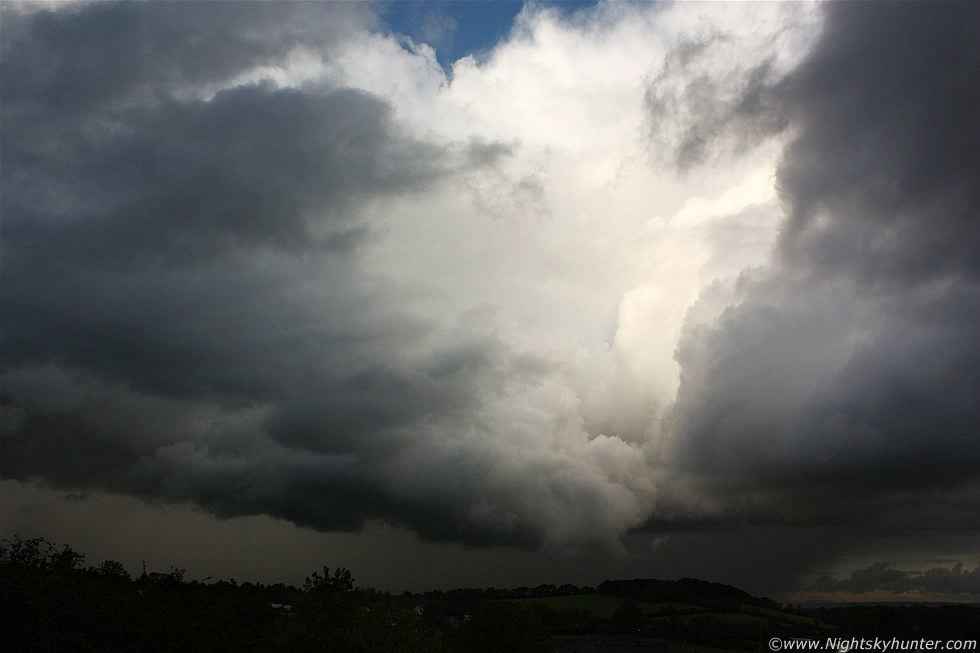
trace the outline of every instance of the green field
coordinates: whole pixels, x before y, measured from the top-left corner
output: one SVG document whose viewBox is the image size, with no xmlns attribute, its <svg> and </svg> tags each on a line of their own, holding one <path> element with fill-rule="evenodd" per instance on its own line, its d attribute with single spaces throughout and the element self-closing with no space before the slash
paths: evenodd
<svg viewBox="0 0 980 653">
<path fill-rule="evenodd" d="M 646 603 L 640 604 L 653 609 L 644 609 L 645 612 L 653 612 L 658 613 L 671 610 L 677 613 L 705 612 L 706 608 L 688 603 L 674 602 L 658 602 L 656 603 Z"/>
<path fill-rule="evenodd" d="M 740 605 L 741 612 L 711 612 L 706 608 L 687 603 L 675 602 L 639 602 L 638 606 L 646 614 L 652 616 L 658 621 L 674 618 L 685 624 L 699 618 L 709 617 L 728 624 L 764 624 L 773 621 L 789 624 L 819 625 L 814 618 L 747 604 Z M 610 619 L 622 605 L 624 598 L 600 594 L 582 594 L 580 595 L 519 599 L 509 600 L 526 606 L 541 605 L 556 611 L 579 611 L 586 612 L 597 619 Z"/>
<path fill-rule="evenodd" d="M 741 609 L 746 612 L 755 614 L 775 620 L 790 623 L 796 624 L 817 625 L 817 620 L 811 617 L 784 612 L 768 608 L 747 605 L 743 604 Z"/>
<path fill-rule="evenodd" d="M 556 611 L 585 611 L 597 618 L 604 619 L 611 619 L 623 602 L 623 598 L 597 594 L 582 594 L 580 595 L 519 599 L 511 599 L 515 602 L 525 606 L 542 605 Z M 644 606 L 650 606 L 656 608 L 655 604 L 641 604 L 641 608 L 647 611 Z"/>
<path fill-rule="evenodd" d="M 657 617 L 656 621 L 665 621 L 673 618 L 678 620 L 681 623 L 687 624 L 700 619 L 708 619 L 728 624 L 766 624 L 773 620 L 773 619 L 756 615 L 740 613 L 703 613 L 701 614 L 690 614 L 678 615 L 675 617 Z"/>
<path fill-rule="evenodd" d="M 526 606 L 542 605 L 556 611 L 582 611 L 587 612 L 594 617 L 602 619 L 610 619 L 621 606 L 624 598 L 600 594 L 582 594 L 580 595 L 519 599 L 509 599 Z M 702 613 L 706 609 L 692 604 L 677 602 L 639 602 L 638 606 L 645 613 L 651 615 L 657 615 L 667 611 L 671 611 L 679 613 Z"/>
</svg>

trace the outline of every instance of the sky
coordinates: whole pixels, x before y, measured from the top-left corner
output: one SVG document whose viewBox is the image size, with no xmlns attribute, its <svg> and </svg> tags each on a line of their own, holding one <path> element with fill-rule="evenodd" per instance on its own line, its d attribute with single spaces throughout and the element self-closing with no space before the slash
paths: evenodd
<svg viewBox="0 0 980 653">
<path fill-rule="evenodd" d="M 130 568 L 186 568 L 188 578 L 297 583 L 323 566 L 350 568 L 358 584 L 394 591 L 480 586 L 590 585 L 615 577 L 702 578 L 782 600 L 980 600 L 980 121 L 980 4 L 965 2 L 546 2 L 193 2 L 2 3 L 0 33 L 0 534 L 69 543 L 92 564 L 114 558 Z"/>
</svg>

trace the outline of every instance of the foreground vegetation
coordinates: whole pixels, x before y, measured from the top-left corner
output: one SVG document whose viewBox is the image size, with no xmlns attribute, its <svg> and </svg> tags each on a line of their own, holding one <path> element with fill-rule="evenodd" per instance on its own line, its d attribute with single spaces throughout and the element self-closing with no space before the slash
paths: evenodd
<svg viewBox="0 0 980 653">
<path fill-rule="evenodd" d="M 301 588 L 279 584 L 186 581 L 183 570 L 143 573 L 134 580 L 119 562 L 105 561 L 95 566 L 84 566 L 84 556 L 65 546 L 59 548 L 44 539 L 13 539 L 0 542 L 0 612 L 4 621 L 0 649 L 14 651 L 279 651 L 480 653 L 484 651 L 523 653 L 582 650 L 654 650 L 681 653 L 759 650 L 770 637 L 975 637 L 980 610 L 974 607 L 870 606 L 792 610 L 764 598 L 756 598 L 734 587 L 690 579 L 607 581 L 594 588 L 569 585 L 510 589 L 463 589 L 396 596 L 368 588 L 358 588 L 346 568 L 312 573 Z"/>
<path fill-rule="evenodd" d="M 96 566 L 84 567 L 84 556 L 65 546 L 60 549 L 44 539 L 15 540 L 3 540 L 0 552 L 0 610 L 4 623 L 0 647 L 12 651 L 128 651 L 160 652 L 213 651 L 419 652 L 450 653 L 457 651 L 553 651 L 548 629 L 526 608 L 490 603 L 477 609 L 457 626 L 431 627 L 423 621 L 419 601 L 411 595 L 396 597 L 372 589 L 356 587 L 350 571 L 324 569 L 309 576 L 302 587 L 246 583 L 185 581 L 183 569 L 146 573 L 133 580 L 120 562 L 106 561 Z"/>
</svg>

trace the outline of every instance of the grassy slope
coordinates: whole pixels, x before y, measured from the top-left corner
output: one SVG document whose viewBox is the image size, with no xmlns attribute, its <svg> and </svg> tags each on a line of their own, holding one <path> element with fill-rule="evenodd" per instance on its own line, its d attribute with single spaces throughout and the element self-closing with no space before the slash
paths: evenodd
<svg viewBox="0 0 980 653">
<path fill-rule="evenodd" d="M 816 620 L 809 617 L 757 606 L 741 604 L 742 612 L 734 613 L 709 612 L 706 608 L 687 603 L 673 602 L 642 602 L 638 604 L 643 612 L 650 615 L 657 615 L 668 610 L 679 614 L 659 616 L 658 619 L 668 619 L 675 615 L 682 623 L 701 617 L 712 617 L 728 623 L 766 623 L 772 621 L 791 624 L 816 624 Z M 620 597 L 598 594 L 580 594 L 582 595 L 518 599 L 510 599 L 525 606 L 542 605 L 556 611 L 584 611 L 599 619 L 610 619 L 620 607 L 624 599 Z"/>
</svg>

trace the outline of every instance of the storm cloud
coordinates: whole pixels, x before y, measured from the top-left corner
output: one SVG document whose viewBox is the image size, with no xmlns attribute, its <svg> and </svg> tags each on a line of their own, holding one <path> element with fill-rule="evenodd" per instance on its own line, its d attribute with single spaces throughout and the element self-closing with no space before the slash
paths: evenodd
<svg viewBox="0 0 980 653">
<path fill-rule="evenodd" d="M 975 44 L 980 15 L 971 4 L 883 3 L 830 3 L 824 7 L 824 31 L 806 60 L 770 89 L 780 114 L 792 120 L 792 134 L 777 171 L 777 188 L 787 211 L 771 265 L 744 272 L 725 297 L 705 294 L 691 313 L 677 349 L 682 379 L 671 417 L 676 457 L 698 482 L 742 496 L 741 511 L 783 520 L 879 521 L 896 525 L 936 525 L 929 513 L 935 501 L 968 497 L 977 484 L 976 462 L 980 454 L 977 437 L 980 348 L 975 337 L 980 301 L 977 273 L 980 159 L 976 121 L 980 54 Z M 969 511 L 961 513 L 962 526 L 977 526 Z"/>
<path fill-rule="evenodd" d="M 396 119 L 390 101 L 324 76 L 296 85 L 280 85 L 263 71 L 304 57 L 326 67 L 345 46 L 345 34 L 368 23 L 352 4 L 291 6 L 283 23 L 272 6 L 164 5 L 99 4 L 29 12 L 5 8 L 3 82 L 4 476 L 199 505 L 218 517 L 264 513 L 322 530 L 357 530 L 370 518 L 407 526 L 430 538 L 531 546 L 603 543 L 641 517 L 649 507 L 628 486 L 644 483 L 642 457 L 617 437 L 586 438 L 574 423 L 574 407 L 553 380 L 556 362 L 506 343 L 476 308 L 447 321 L 411 310 L 412 281 L 366 269 L 364 250 L 380 246 L 397 215 L 372 213 L 377 203 L 451 184 L 470 188 L 475 171 L 489 174 L 515 148 L 479 138 L 450 142 L 421 141 Z M 524 393 L 538 394 L 542 408 L 507 401 Z M 475 189 L 481 203 L 509 179 Z M 569 456 L 554 445 L 564 437 L 578 452 Z M 534 190 L 526 175 L 514 187 Z"/>
<path fill-rule="evenodd" d="M 957 563 L 951 567 L 934 567 L 922 572 L 911 572 L 899 570 L 885 562 L 873 564 L 867 568 L 856 570 L 847 578 L 835 579 L 828 575 L 821 576 L 812 583 L 811 589 L 815 591 L 865 593 L 880 591 L 898 593 L 921 592 L 940 595 L 973 598 L 980 595 L 980 567 L 972 570 L 964 569 L 962 564 Z"/>
<path fill-rule="evenodd" d="M 495 49 L 442 67 L 432 47 L 385 32 L 370 3 L 162 3 L 3 5 L 0 168 L 2 228 L 3 477 L 76 491 L 107 492 L 196 506 L 219 518 L 264 514 L 323 531 L 358 531 L 375 521 L 411 530 L 426 539 L 555 551 L 621 551 L 624 534 L 656 530 L 657 556 L 675 547 L 671 533 L 713 532 L 738 524 L 976 530 L 980 351 L 975 335 L 980 312 L 979 10 L 971 3 L 751 3 L 601 4 L 574 14 L 528 5 Z M 876 567 L 875 582 L 919 583 L 905 572 Z M 867 576 L 821 583 L 846 590 Z"/>
</svg>

